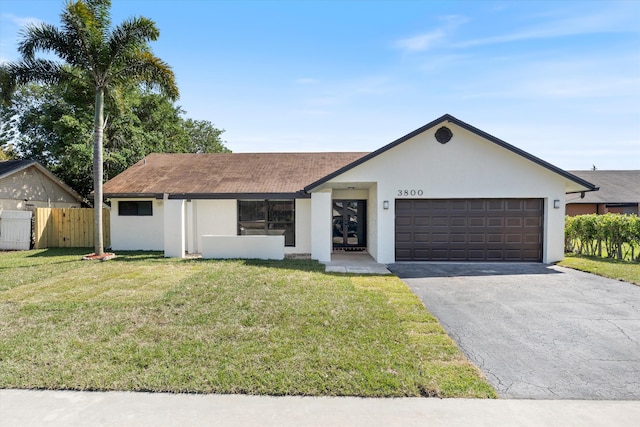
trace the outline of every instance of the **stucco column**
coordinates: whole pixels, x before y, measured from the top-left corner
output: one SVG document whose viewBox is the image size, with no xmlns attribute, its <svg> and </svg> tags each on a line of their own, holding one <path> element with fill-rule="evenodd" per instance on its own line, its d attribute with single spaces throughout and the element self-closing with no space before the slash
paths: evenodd
<svg viewBox="0 0 640 427">
<path fill-rule="evenodd" d="M 545 199 L 544 216 L 544 220 L 545 224 L 543 236 L 543 257 L 542 261 L 545 263 L 552 263 L 560 261 L 564 258 L 564 238 L 565 212 L 566 194 L 558 192 L 557 194 Z M 554 207 L 554 200 L 558 200 L 559 209 Z"/>
<path fill-rule="evenodd" d="M 311 194 L 311 257 L 321 262 L 326 262 L 331 261 L 332 229 L 332 211 L 331 200 L 332 194 L 330 190 L 315 192 Z"/>
<path fill-rule="evenodd" d="M 186 224 L 186 247 L 187 253 L 191 254 L 195 253 L 195 245 L 194 218 L 194 201 L 190 201 L 185 203 L 186 216 L 185 220 Z"/>
<path fill-rule="evenodd" d="M 185 255 L 185 200 L 164 199 L 164 257 L 176 257 L 183 258 Z"/>
</svg>

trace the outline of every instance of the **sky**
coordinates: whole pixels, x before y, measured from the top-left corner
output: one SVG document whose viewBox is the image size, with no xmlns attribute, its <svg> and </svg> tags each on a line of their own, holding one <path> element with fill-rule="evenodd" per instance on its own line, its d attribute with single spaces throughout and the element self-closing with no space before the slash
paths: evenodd
<svg viewBox="0 0 640 427">
<path fill-rule="evenodd" d="M 112 0 L 112 20 L 115 25 L 132 16 L 144 16 L 156 22 L 161 37 L 151 44 L 154 53 L 173 67 L 181 95 L 178 102 L 190 119 L 207 120 L 223 130 L 225 143 L 234 152 L 348 151 L 374 151 L 447 113 L 565 170 L 640 169 L 640 0 L 407 1 L 298 1 Z M 16 45 L 25 24 L 43 22 L 59 26 L 64 0 L 0 0 L 0 62 L 19 60 Z"/>
</svg>

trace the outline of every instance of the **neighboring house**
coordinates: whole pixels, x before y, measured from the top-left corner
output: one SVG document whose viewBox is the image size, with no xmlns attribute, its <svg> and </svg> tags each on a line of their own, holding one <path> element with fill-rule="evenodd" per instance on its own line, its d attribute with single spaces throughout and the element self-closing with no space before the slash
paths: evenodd
<svg viewBox="0 0 640 427">
<path fill-rule="evenodd" d="M 38 207 L 53 207 L 58 208 L 81 207 L 82 197 L 48 170 L 36 161 L 32 160 L 11 160 L 7 161 L 0 161 L 0 210 L 26 210 Z"/>
<path fill-rule="evenodd" d="M 556 262 L 564 257 L 564 207 L 566 194 L 598 190 L 595 185 L 533 156 L 450 115 L 445 115 L 372 153 L 151 154 L 104 185 L 105 197 L 111 199 L 111 241 L 113 250 L 137 249 L 164 250 L 165 256 L 182 256 L 186 253 L 201 253 L 206 257 L 251 257 L 278 258 L 306 254 L 320 261 L 329 261 L 334 250 L 365 250 L 380 263 L 417 260 Z M 255 247 L 266 249 L 256 256 Z"/>
<path fill-rule="evenodd" d="M 571 171 L 571 173 L 598 186 L 600 191 L 593 193 L 585 193 L 583 198 L 581 194 L 573 194 L 567 197 L 566 214 L 572 216 L 586 214 L 603 214 L 607 213 L 640 214 L 639 208 L 640 196 L 640 170 L 590 170 L 586 171 Z"/>
</svg>

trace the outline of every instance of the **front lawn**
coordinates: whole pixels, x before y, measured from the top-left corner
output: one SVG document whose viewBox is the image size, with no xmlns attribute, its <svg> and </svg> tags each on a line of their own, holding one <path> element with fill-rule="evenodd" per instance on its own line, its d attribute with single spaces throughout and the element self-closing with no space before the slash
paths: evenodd
<svg viewBox="0 0 640 427">
<path fill-rule="evenodd" d="M 640 285 L 640 264 L 638 263 L 612 259 L 581 255 L 565 254 L 565 258 L 558 265 L 614 279 L 621 280 Z"/>
<path fill-rule="evenodd" d="M 79 261 L 88 250 L 64 250 L 0 253 L 0 388 L 72 389 L 79 390 L 120 390 L 287 395 L 497 397 L 494 391 L 402 281 L 392 276 L 331 275 L 323 273 L 323 266 L 313 261 L 218 261 L 166 259 L 157 253 L 125 253 L 108 262 Z"/>
</svg>

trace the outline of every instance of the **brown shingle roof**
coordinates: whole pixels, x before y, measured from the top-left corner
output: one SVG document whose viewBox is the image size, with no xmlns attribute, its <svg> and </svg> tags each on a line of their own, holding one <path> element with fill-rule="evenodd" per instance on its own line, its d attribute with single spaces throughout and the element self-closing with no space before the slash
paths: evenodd
<svg viewBox="0 0 640 427">
<path fill-rule="evenodd" d="M 584 198 L 572 198 L 567 200 L 567 203 L 635 203 L 640 202 L 640 170 L 598 170 L 594 171 L 589 170 L 585 171 L 570 171 L 571 173 L 596 185 L 600 188 L 597 192 L 586 193 Z"/>
<path fill-rule="evenodd" d="M 104 184 L 104 197 L 144 195 L 179 194 L 219 195 L 230 194 L 272 193 L 287 193 L 291 194 L 299 192 L 306 186 L 360 158 L 368 153 L 340 152 L 331 153 L 230 153 L 208 154 L 152 154 Z"/>
</svg>

